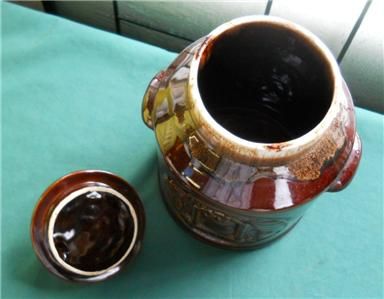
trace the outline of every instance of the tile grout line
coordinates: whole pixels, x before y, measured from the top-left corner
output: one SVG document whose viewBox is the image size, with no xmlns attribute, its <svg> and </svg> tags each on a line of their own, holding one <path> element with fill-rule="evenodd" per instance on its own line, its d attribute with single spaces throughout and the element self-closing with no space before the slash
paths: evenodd
<svg viewBox="0 0 384 299">
<path fill-rule="evenodd" d="M 55 1 L 41 1 L 44 11 L 49 14 L 58 15 L 57 12 L 56 5 Z"/>
<path fill-rule="evenodd" d="M 368 10 L 372 2 L 372 0 L 367 0 L 359 16 L 350 33 L 339 54 L 337 58 L 338 65 L 339 64 L 340 64 L 353 40 L 360 26 L 363 21 Z"/>
<path fill-rule="evenodd" d="M 264 15 L 269 15 L 270 13 L 273 2 L 273 0 L 268 0 L 264 13 Z"/>
<path fill-rule="evenodd" d="M 160 33 L 176 38 L 181 39 L 188 42 L 192 43 L 193 41 L 193 40 L 180 36 L 161 30 L 156 29 L 151 27 L 134 21 L 125 19 L 123 18 L 118 18 L 119 21 L 129 23 L 146 29 Z"/>
<path fill-rule="evenodd" d="M 119 16 L 119 11 L 118 4 L 116 0 L 114 0 L 112 1 L 113 7 L 114 18 L 116 33 L 120 35 L 121 35 L 120 21 Z"/>
</svg>

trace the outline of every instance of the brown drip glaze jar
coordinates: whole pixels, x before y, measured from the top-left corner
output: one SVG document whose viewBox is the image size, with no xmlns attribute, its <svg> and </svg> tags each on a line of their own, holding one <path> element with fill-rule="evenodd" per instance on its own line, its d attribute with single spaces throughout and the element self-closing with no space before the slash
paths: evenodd
<svg viewBox="0 0 384 299">
<path fill-rule="evenodd" d="M 158 144 L 160 181 L 164 200 L 170 212 L 176 220 L 196 237 L 212 244 L 231 249 L 244 249 L 261 247 L 284 235 L 299 221 L 311 202 L 324 191 L 340 191 L 350 182 L 358 166 L 361 155 L 361 143 L 356 132 L 353 102 L 334 57 L 322 42 L 305 28 L 280 18 L 260 16 L 251 16 L 234 20 L 222 25 L 185 49 L 167 69 L 157 74 L 150 83 L 144 97 L 142 110 L 143 120 L 154 131 Z"/>
<path fill-rule="evenodd" d="M 109 172 L 93 170 L 84 170 L 69 174 L 61 178 L 48 187 L 39 200 L 34 211 L 31 224 L 31 235 L 33 247 L 37 256 L 45 267 L 54 274 L 64 279 L 79 282 L 94 282 L 103 280 L 119 272 L 139 251 L 142 243 L 145 223 L 144 209 L 138 195 L 130 185 L 121 178 Z"/>
</svg>

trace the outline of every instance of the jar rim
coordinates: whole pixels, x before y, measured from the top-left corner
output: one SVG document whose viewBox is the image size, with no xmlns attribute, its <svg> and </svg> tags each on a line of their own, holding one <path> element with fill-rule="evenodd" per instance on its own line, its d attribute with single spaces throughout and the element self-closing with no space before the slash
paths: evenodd
<svg viewBox="0 0 384 299">
<path fill-rule="evenodd" d="M 223 24 L 215 29 L 204 39 L 192 58 L 190 69 L 188 99 L 191 109 L 191 116 L 200 132 L 207 137 L 207 141 L 215 142 L 215 149 L 219 143 L 219 151 L 228 151 L 237 156 L 241 156 L 248 161 L 256 159 L 276 160 L 277 161 L 302 152 L 310 147 L 319 140 L 324 133 L 328 129 L 339 112 L 340 107 L 338 94 L 344 94 L 343 85 L 343 81 L 336 60 L 330 51 L 321 40 L 308 30 L 301 26 L 292 22 L 278 17 L 268 16 L 247 16 L 232 20 Z M 232 133 L 219 124 L 211 115 L 205 106 L 201 97 L 198 85 L 198 74 L 204 52 L 218 36 L 229 30 L 243 25 L 251 23 L 272 25 L 292 31 L 306 39 L 323 57 L 323 59 L 328 65 L 330 71 L 331 81 L 333 88 L 330 105 L 322 120 L 312 129 L 306 133 L 296 138 L 287 141 L 275 143 L 265 143 L 250 141 L 237 136 Z"/>
</svg>

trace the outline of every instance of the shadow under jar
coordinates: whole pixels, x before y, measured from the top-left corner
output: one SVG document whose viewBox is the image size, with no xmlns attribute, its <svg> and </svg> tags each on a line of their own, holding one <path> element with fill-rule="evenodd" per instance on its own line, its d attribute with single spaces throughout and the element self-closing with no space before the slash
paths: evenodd
<svg viewBox="0 0 384 299">
<path fill-rule="evenodd" d="M 159 147 L 160 180 L 165 202 L 170 212 L 183 226 L 197 237 L 212 244 L 234 249 L 256 248 L 267 244 L 288 232 L 301 218 L 309 203 L 323 191 L 339 191 L 348 184 L 356 171 L 361 155 L 361 143 L 356 133 L 353 102 L 333 56 L 321 41 L 306 29 L 280 18 L 255 16 L 240 18 L 222 25 L 184 50 L 168 68 L 155 76 L 146 91 L 143 102 L 143 120 L 155 132 Z"/>
</svg>

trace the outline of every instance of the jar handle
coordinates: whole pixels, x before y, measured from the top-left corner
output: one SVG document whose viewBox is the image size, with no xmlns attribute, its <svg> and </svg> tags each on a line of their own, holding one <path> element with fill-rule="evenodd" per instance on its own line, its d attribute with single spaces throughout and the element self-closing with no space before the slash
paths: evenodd
<svg viewBox="0 0 384 299">
<path fill-rule="evenodd" d="M 150 82 L 147 88 L 143 98 L 142 107 L 142 118 L 145 124 L 151 129 L 153 129 L 153 124 L 152 113 L 157 92 L 160 86 L 161 81 L 164 76 L 165 72 L 166 71 L 161 71 L 155 75 Z"/>
<path fill-rule="evenodd" d="M 328 190 L 330 192 L 335 192 L 343 190 L 351 181 L 356 171 L 359 164 L 362 152 L 362 146 L 360 138 L 357 133 L 356 133 L 352 150 L 348 158 L 346 163 L 338 176 L 334 182 L 330 186 Z"/>
</svg>

